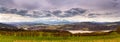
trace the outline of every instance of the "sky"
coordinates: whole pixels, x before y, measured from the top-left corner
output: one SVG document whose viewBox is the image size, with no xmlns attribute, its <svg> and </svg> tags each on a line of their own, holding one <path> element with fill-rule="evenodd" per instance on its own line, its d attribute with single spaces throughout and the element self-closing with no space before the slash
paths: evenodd
<svg viewBox="0 0 120 42">
<path fill-rule="evenodd" d="M 77 22 L 91 21 L 102 22 L 113 22 L 120 21 L 120 14 L 119 16 L 120 12 L 119 13 L 120 9 L 120 0 L 0 0 L 0 7 L 4 7 L 4 8 L 0 8 L 0 22 L 29 22 L 43 20 L 47 20 L 45 21 L 52 20 L 50 21 L 57 20 L 65 20 Z M 12 9 L 17 9 L 17 11 L 13 11 Z M 1 10 L 5 8 L 6 10 Z M 22 9 L 22 13 L 21 11 Z"/>
</svg>

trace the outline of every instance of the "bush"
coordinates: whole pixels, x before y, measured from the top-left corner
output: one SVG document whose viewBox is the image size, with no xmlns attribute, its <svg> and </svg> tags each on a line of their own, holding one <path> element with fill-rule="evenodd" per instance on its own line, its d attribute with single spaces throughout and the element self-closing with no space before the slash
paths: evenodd
<svg viewBox="0 0 120 42">
<path fill-rule="evenodd" d="M 120 26 L 118 26 L 116 30 L 116 32 L 120 34 Z"/>
</svg>

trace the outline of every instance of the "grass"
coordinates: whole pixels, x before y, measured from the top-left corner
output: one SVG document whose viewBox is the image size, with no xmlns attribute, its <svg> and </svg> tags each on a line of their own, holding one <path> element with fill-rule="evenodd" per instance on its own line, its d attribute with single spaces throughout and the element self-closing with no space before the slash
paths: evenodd
<svg viewBox="0 0 120 42">
<path fill-rule="evenodd" d="M 1 35 L 0 38 L 0 42 L 120 42 L 120 34 L 118 34 L 114 32 L 109 35 L 101 36 L 75 36 L 69 37 L 71 36 L 66 37 L 68 36 L 64 37 L 60 37 L 46 36 L 38 36 L 34 37 L 28 36 L 9 36 Z"/>
</svg>

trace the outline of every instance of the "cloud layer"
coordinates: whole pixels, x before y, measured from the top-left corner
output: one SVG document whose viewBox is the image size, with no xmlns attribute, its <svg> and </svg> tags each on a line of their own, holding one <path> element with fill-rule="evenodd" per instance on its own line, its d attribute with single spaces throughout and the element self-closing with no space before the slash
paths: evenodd
<svg viewBox="0 0 120 42">
<path fill-rule="evenodd" d="M 66 20 L 71 19 L 69 20 L 74 20 L 74 18 L 78 17 L 76 18 L 79 18 L 75 20 L 81 21 L 99 21 L 97 20 L 98 18 L 101 19 L 103 21 L 107 21 L 108 19 L 106 18 L 110 18 L 109 21 L 113 21 L 115 20 L 116 21 L 120 20 L 120 14 L 119 16 L 120 12 L 119 13 L 120 9 L 120 0 L 0 0 L 0 12 L 2 15 L 5 14 L 10 14 L 14 15 L 11 17 L 16 17 L 16 15 L 18 15 L 25 18 L 28 17 L 35 18 L 39 20 L 41 20 L 37 18 L 50 18 L 52 17 L 57 18 L 55 17 L 63 19 L 64 18 Z M 30 22 L 32 19 L 31 20 L 28 19 Z M 6 16 L 8 15 L 3 15 Z M 12 18 L 7 18 L 10 19 Z M 6 18 L 5 16 L 4 18 Z M 25 20 L 24 18 L 23 20 Z M 111 19 L 115 19 L 113 20 Z"/>
<path fill-rule="evenodd" d="M 118 8 L 116 9 L 120 8 L 120 0 L 0 0 L 0 5 L 3 6 L 9 7 L 13 7 L 16 8 L 14 7 L 19 8 L 32 9 L 37 9 L 41 8 L 42 9 L 50 9 L 63 8 L 69 8 L 78 7 L 82 7 L 92 9 L 90 8 L 97 9 L 107 9 L 105 8 L 110 9 L 114 9 Z"/>
</svg>

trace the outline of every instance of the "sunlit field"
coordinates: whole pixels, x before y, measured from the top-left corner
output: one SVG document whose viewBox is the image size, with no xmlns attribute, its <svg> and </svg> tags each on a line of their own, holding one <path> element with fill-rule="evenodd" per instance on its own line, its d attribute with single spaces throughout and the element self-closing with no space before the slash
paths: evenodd
<svg viewBox="0 0 120 42">
<path fill-rule="evenodd" d="M 57 36 L 47 35 L 45 36 L 41 35 L 37 35 L 33 36 L 34 35 L 30 36 L 26 35 L 28 36 L 23 35 L 25 36 L 21 35 L 23 36 L 13 35 L 8 35 L 4 34 L 6 35 L 1 34 L 0 38 L 0 42 L 120 42 L 120 34 L 116 33 L 117 32 L 112 32 L 112 33 L 108 35 L 98 36 Z M 39 33 L 41 34 L 41 32 Z M 8 34 L 10 34 L 9 32 Z M 15 33 L 15 32 L 14 31 L 14 33 Z M 49 32 L 49 34 L 50 34 L 50 33 Z"/>
</svg>

